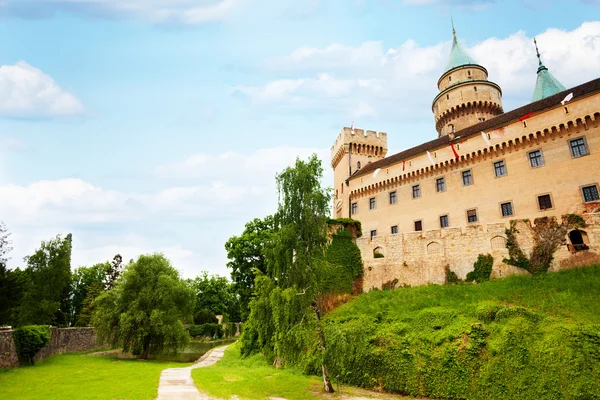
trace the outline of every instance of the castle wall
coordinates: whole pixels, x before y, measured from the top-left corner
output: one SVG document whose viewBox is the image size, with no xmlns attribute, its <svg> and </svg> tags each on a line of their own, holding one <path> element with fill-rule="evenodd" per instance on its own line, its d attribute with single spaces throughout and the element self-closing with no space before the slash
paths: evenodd
<svg viewBox="0 0 600 400">
<path fill-rule="evenodd" d="M 503 259 L 509 255 L 505 245 L 507 223 L 490 224 L 390 235 L 358 238 L 356 242 L 361 252 L 364 264 L 364 273 L 363 290 L 368 291 L 374 288 L 380 289 L 385 285 L 393 282 L 395 287 L 406 285 L 444 284 L 445 278 L 445 269 L 446 265 L 462 279 L 473 269 L 473 265 L 479 254 L 491 254 L 494 258 L 492 277 L 499 278 L 515 274 L 527 274 L 527 272 L 515 267 L 502 263 Z M 592 263 L 600 261 L 600 213 L 584 216 L 588 225 L 584 230 L 589 236 L 589 250 L 573 253 L 568 250 L 566 245 L 560 247 L 555 256 L 555 260 L 550 271 L 554 271 Z M 516 225 L 518 232 L 517 237 L 520 247 L 529 255 L 534 245 L 531 224 L 520 219 Z M 374 258 L 374 250 L 382 253 L 384 258 Z"/>
</svg>

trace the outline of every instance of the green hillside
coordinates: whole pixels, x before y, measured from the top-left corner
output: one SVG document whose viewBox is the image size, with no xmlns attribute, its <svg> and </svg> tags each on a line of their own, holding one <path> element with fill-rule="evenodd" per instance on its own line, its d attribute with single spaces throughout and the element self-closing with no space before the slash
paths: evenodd
<svg viewBox="0 0 600 400">
<path fill-rule="evenodd" d="M 326 362 L 332 373 L 348 384 L 419 396 L 464 399 L 600 399 L 600 265 L 547 274 L 540 277 L 516 276 L 477 285 L 432 286 L 408 288 L 391 291 L 376 291 L 365 294 L 329 313 L 326 318 L 327 353 Z M 319 361 L 306 354 L 305 367 L 310 370 L 317 367 Z"/>
</svg>

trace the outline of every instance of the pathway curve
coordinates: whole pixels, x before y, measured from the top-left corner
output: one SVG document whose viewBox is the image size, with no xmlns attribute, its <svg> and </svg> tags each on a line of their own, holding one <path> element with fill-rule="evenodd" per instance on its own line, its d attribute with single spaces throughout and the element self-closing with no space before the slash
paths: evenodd
<svg viewBox="0 0 600 400">
<path fill-rule="evenodd" d="M 201 394 L 196 387 L 191 376 L 191 370 L 195 368 L 206 367 L 214 364 L 223 356 L 225 349 L 229 346 L 224 346 L 217 348 L 211 349 L 199 359 L 197 363 L 189 367 L 183 368 L 170 368 L 163 370 L 160 377 L 157 400 L 209 400 L 212 399 L 205 394 Z"/>
</svg>

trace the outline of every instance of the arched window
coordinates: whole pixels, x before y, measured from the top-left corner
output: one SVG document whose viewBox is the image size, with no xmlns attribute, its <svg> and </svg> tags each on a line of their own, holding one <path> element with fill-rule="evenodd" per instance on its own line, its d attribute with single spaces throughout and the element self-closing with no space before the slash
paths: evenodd
<svg viewBox="0 0 600 400">
<path fill-rule="evenodd" d="M 575 251 L 588 250 L 589 248 L 587 244 L 589 241 L 587 233 L 584 231 L 578 230 L 574 230 L 569 233 L 569 239 L 574 250 Z"/>
<path fill-rule="evenodd" d="M 442 248 L 440 244 L 437 242 L 432 242 L 427 245 L 427 254 L 438 254 L 442 252 Z"/>
<path fill-rule="evenodd" d="M 506 240 L 504 237 L 500 236 L 496 236 L 491 239 L 491 246 L 492 250 L 498 250 L 505 249 L 506 247 Z"/>
<path fill-rule="evenodd" d="M 361 163 L 359 160 L 357 163 L 357 169 L 360 169 L 361 167 Z"/>
<path fill-rule="evenodd" d="M 376 247 L 373 251 L 373 254 L 374 258 L 384 258 L 383 248 L 379 246 L 380 247 Z"/>
</svg>

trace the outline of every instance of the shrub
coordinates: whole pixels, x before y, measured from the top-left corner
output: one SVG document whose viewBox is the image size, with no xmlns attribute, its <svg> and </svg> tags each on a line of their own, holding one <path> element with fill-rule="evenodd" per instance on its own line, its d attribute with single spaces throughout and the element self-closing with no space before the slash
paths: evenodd
<svg viewBox="0 0 600 400">
<path fill-rule="evenodd" d="M 332 240 L 326 251 L 326 259 L 329 265 L 324 269 L 322 279 L 322 290 L 326 293 L 351 293 L 353 290 L 353 284 L 355 280 L 363 274 L 363 264 L 360 251 L 356 244 L 353 242 L 351 234 L 347 228 L 340 229 L 332 236 Z"/>
<path fill-rule="evenodd" d="M 208 310 L 204 309 L 205 310 L 201 310 L 195 315 L 194 316 L 194 324 L 198 325 L 209 324 L 217 324 L 218 320 L 214 313 Z"/>
<path fill-rule="evenodd" d="M 445 272 L 445 284 L 449 285 L 450 284 L 457 284 L 461 282 L 462 282 L 455 272 L 451 270 L 449 265 L 444 266 Z"/>
<path fill-rule="evenodd" d="M 50 339 L 50 326 L 34 325 L 33 325 L 16 328 L 13 332 L 13 336 L 18 356 L 21 364 L 28 365 L 34 365 L 34 357 L 44 346 Z"/>
<path fill-rule="evenodd" d="M 189 332 L 190 336 L 195 337 L 200 337 L 204 336 L 212 338 L 222 338 L 224 334 L 223 326 L 215 323 L 207 323 L 205 324 L 197 325 L 193 325 L 189 327 Z"/>
<path fill-rule="evenodd" d="M 382 253 L 375 251 L 374 254 L 374 258 L 384 258 L 384 255 Z"/>
<path fill-rule="evenodd" d="M 468 273 L 466 277 L 466 282 L 471 282 L 476 281 L 477 283 L 481 283 L 490 280 L 493 264 L 493 257 L 489 254 L 486 255 L 480 254 L 477 260 L 474 264 L 474 270 Z"/>
</svg>

